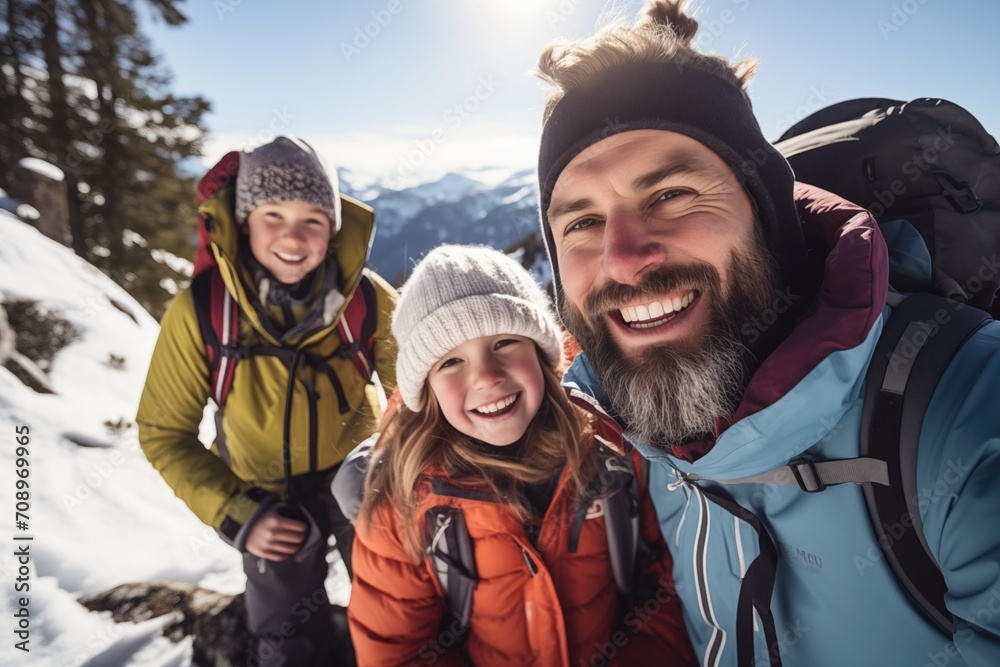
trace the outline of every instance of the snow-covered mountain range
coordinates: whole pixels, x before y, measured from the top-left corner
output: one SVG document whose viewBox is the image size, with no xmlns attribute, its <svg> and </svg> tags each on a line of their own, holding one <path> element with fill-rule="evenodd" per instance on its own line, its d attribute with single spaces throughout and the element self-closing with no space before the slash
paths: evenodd
<svg viewBox="0 0 1000 667">
<path fill-rule="evenodd" d="M 403 189 L 394 189 L 358 176 L 345 168 L 338 171 L 342 191 L 373 206 L 376 217 L 376 237 L 371 254 L 370 264 L 382 276 L 398 285 L 426 252 L 441 243 L 481 243 L 514 253 L 520 251 L 522 260 L 544 284 L 550 279 L 547 262 L 540 244 L 537 210 L 536 181 L 534 171 L 530 169 L 508 173 L 490 169 L 473 170 L 462 174 L 448 173 L 439 179 Z"/>
</svg>

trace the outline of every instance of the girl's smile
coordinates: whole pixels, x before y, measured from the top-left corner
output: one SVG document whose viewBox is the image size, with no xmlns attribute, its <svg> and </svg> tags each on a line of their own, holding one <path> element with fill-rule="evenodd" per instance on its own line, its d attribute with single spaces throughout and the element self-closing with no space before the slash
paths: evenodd
<svg viewBox="0 0 1000 667">
<path fill-rule="evenodd" d="M 538 411 L 544 395 L 544 382 L 535 342 L 529 338 L 504 334 L 472 339 L 454 348 L 441 357 L 428 374 L 428 382 L 447 421 L 461 433 L 496 446 L 510 445 L 521 437 Z"/>
</svg>

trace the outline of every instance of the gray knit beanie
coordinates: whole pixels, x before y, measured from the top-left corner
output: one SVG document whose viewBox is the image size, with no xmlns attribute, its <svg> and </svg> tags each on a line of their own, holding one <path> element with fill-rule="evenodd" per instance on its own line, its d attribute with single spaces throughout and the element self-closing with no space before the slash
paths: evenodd
<svg viewBox="0 0 1000 667">
<path fill-rule="evenodd" d="M 421 391 L 430 369 L 446 352 L 465 342 L 479 337 L 506 334 L 523 336 L 535 340 L 552 366 L 557 366 L 562 354 L 561 331 L 552 311 L 550 302 L 541 287 L 522 266 L 502 253 L 486 246 L 443 245 L 433 250 L 417 265 L 408 281 L 401 287 L 401 295 L 392 319 L 392 331 L 398 343 L 397 381 L 403 401 L 413 412 L 421 408 Z"/>
<path fill-rule="evenodd" d="M 331 221 L 331 237 L 338 233 L 341 225 L 340 200 L 336 179 L 331 178 L 315 151 L 306 143 L 296 138 L 282 136 L 269 143 L 241 155 L 236 182 L 235 216 L 237 224 L 243 225 L 253 209 L 265 203 L 277 201 L 301 201 L 317 206 L 327 214 Z"/>
</svg>

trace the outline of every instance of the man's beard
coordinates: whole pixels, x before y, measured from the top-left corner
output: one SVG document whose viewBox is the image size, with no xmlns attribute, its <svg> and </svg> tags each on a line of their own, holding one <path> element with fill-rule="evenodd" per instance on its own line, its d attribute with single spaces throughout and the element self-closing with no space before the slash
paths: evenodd
<svg viewBox="0 0 1000 667">
<path fill-rule="evenodd" d="M 562 300 L 562 318 L 587 355 L 616 414 L 635 438 L 658 447 L 715 437 L 718 418 L 731 419 L 742 398 L 747 383 L 780 334 L 775 326 L 761 335 L 757 328 L 745 343 L 739 332 L 773 306 L 777 286 L 776 269 L 759 239 L 746 253 L 733 251 L 727 271 L 731 283 L 724 301 L 721 297 L 722 285 L 718 271 L 708 263 L 659 268 L 647 274 L 637 286 L 610 283 L 586 296 L 583 312 Z M 706 334 L 699 340 L 653 345 L 631 354 L 623 353 L 612 336 L 604 315 L 616 308 L 649 296 L 651 300 L 667 293 L 695 289 L 712 309 Z"/>
</svg>

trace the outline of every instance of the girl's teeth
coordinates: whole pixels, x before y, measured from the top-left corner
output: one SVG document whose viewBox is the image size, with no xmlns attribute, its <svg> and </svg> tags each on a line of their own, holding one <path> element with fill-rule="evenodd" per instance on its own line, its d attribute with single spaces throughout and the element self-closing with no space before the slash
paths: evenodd
<svg viewBox="0 0 1000 667">
<path fill-rule="evenodd" d="M 517 396 L 515 394 L 505 399 L 493 404 L 475 409 L 475 411 L 484 414 L 490 414 L 495 413 L 507 407 L 513 403 Z"/>
</svg>

